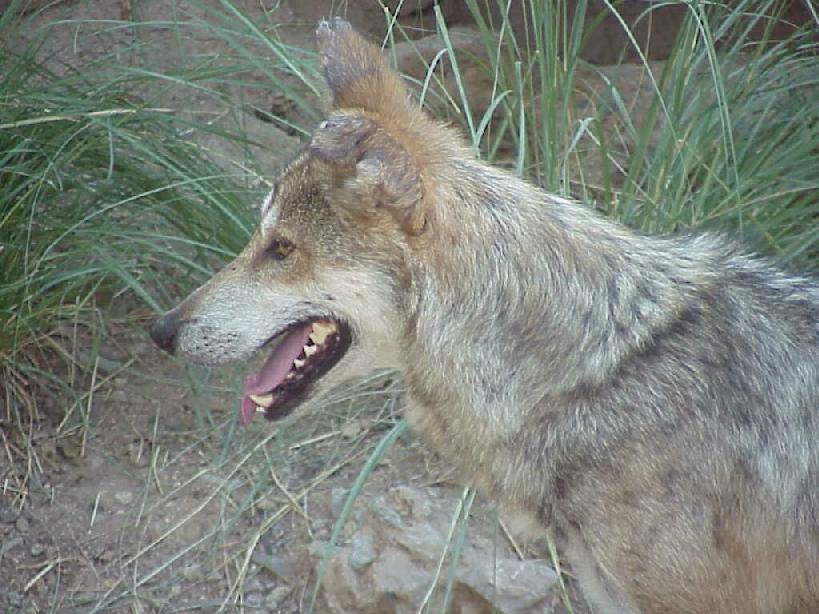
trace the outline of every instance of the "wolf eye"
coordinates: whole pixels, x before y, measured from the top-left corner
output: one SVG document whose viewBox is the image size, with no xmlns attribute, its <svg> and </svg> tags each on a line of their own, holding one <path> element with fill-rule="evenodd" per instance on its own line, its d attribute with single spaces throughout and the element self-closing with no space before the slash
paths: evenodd
<svg viewBox="0 0 819 614">
<path fill-rule="evenodd" d="M 289 256 L 295 248 L 294 244 L 285 239 L 273 239 L 265 250 L 266 254 L 276 260 L 283 260 Z"/>
</svg>

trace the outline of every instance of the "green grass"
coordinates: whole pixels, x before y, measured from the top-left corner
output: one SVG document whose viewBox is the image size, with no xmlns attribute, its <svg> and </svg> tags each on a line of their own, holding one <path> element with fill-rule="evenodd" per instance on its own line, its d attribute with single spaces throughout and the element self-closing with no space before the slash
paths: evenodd
<svg viewBox="0 0 819 614">
<path fill-rule="evenodd" d="M 531 30 L 526 37 L 483 17 L 479 0 L 467 1 L 479 25 L 487 51 L 485 69 L 495 94 L 492 104 L 503 112 L 486 129 L 486 116 L 469 116 L 468 92 L 458 85 L 467 133 L 486 158 L 498 158 L 510 143 L 516 171 L 550 190 L 583 199 L 637 229 L 657 233 L 709 228 L 728 232 L 785 263 L 815 269 L 819 260 L 819 239 L 815 223 L 819 215 L 819 153 L 819 63 L 812 34 L 818 24 L 807 24 L 801 34 L 780 42 L 768 40 L 782 2 L 738 1 L 729 8 L 718 4 L 690 3 L 683 28 L 666 63 L 659 70 L 642 58 L 653 100 L 637 124 L 615 82 L 596 97 L 591 111 L 578 110 L 578 72 L 599 70 L 582 62 L 583 45 L 594 33 L 594 25 L 566 15 L 565 3 L 558 0 L 533 0 L 528 3 Z M 601 182 L 584 175 L 583 164 L 593 155 L 599 157 Z M 747 35 L 755 26 L 763 37 L 751 41 Z M 606 122 L 619 126 L 619 133 L 605 128 Z M 652 5 L 646 4 L 645 19 L 649 19 Z M 496 3 L 502 15 L 508 3 Z"/>
<path fill-rule="evenodd" d="M 130 33 L 130 44 L 115 55 L 94 58 L 78 69 L 54 73 L 42 59 L 47 30 L 24 51 L 10 46 L 22 24 L 9 10 L 0 19 L 0 367 L 4 455 L 14 459 L 1 476 L 24 501 L 27 484 L 40 465 L 31 440 L 43 397 L 68 399 L 66 413 L 77 411 L 81 429 L 92 428 L 82 412 L 94 388 L 95 358 L 78 358 L 73 345 L 79 330 L 100 345 L 107 324 L 116 317 L 138 322 L 169 306 L 242 247 L 255 223 L 251 206 L 271 181 L 270 164 L 246 130 L 249 106 L 240 93 L 265 89 L 282 92 L 296 107 L 300 121 L 251 108 L 274 123 L 304 136 L 320 116 L 316 104 L 322 87 L 313 51 L 286 46 L 277 34 L 275 11 L 261 24 L 247 18 L 234 3 L 224 0 L 214 5 L 193 1 L 166 24 L 135 22 L 57 24 L 53 27 L 89 26 L 109 34 Z M 616 81 L 596 91 L 587 107 L 579 105 L 579 75 L 599 71 L 581 60 L 583 45 L 593 36 L 594 24 L 570 18 L 559 0 L 530 0 L 527 18 L 534 25 L 528 34 L 513 32 L 508 23 L 486 20 L 480 9 L 488 0 L 468 0 L 487 52 L 476 58 L 455 49 L 439 12 L 436 21 L 445 47 L 438 59 L 447 64 L 452 86 L 444 93 L 433 75 L 416 87 L 433 106 L 441 100 L 483 157 L 508 166 L 550 190 L 577 197 L 642 231 L 665 232 L 710 228 L 734 234 L 796 269 L 819 269 L 819 65 L 809 28 L 788 40 L 752 42 L 746 34 L 754 24 L 765 31 L 776 2 L 734 2 L 732 11 L 718 5 L 690 2 L 687 21 L 668 62 L 661 66 L 644 61 L 652 100 L 636 122 Z M 297 436 L 308 442 L 325 436 L 319 432 L 265 435 L 248 442 L 214 418 L 204 404 L 197 409 L 202 427 L 221 438 L 210 467 L 218 494 L 227 501 L 224 523 L 190 548 L 212 548 L 212 540 L 254 506 L 271 489 L 266 479 Z M 159 26 L 170 28 L 180 42 L 194 33 L 206 33 L 221 44 L 220 51 L 193 58 L 187 65 L 156 65 L 142 33 Z M 294 508 L 288 503 L 269 515 L 252 537 L 226 547 L 238 570 L 222 604 L 235 601 L 260 536 Z M 390 430 L 368 459 L 333 530 L 328 557 L 366 477 L 403 427 L 393 426 L 384 403 L 377 412 Z M 373 446 L 361 438 L 348 450 L 342 446 L 325 459 L 327 471 L 293 491 L 300 497 L 343 464 L 365 458 Z M 165 571 L 165 565 L 143 571 L 130 587 L 116 586 L 96 604 L 101 610 L 139 592 Z M 479 106 L 460 67 L 470 61 L 481 65 L 494 92 L 487 109 Z M 181 101 L 201 95 L 222 107 L 219 121 L 193 113 L 167 98 L 172 89 Z M 205 371 L 188 369 L 189 383 L 204 395 L 219 387 Z M 210 138 L 239 154 L 225 161 L 203 144 Z M 347 390 L 346 411 L 361 405 L 366 389 Z M 443 552 L 438 572 L 447 576 L 445 600 L 451 591 L 453 572 L 445 573 Z M 463 533 L 459 528 L 448 569 L 453 570 Z M 344 412 L 324 415 L 328 424 L 345 420 Z M 387 38 L 401 42 L 403 34 L 396 25 Z M 124 303 L 136 313 L 123 316 L 116 306 Z M 590 160 L 596 160 L 597 172 L 588 173 Z M 508 2 L 497 1 L 501 16 Z M 154 547 L 150 542 L 134 561 Z"/>
<path fill-rule="evenodd" d="M 165 308 L 243 246 L 255 224 L 252 197 L 266 191 L 268 179 L 246 156 L 226 163 L 200 144 L 203 136 L 229 142 L 242 153 L 255 145 L 246 135 L 240 122 L 247 114 L 239 104 L 228 101 L 227 93 L 245 81 L 258 87 L 247 75 L 262 61 L 251 54 L 249 44 L 279 51 L 274 40 L 238 21 L 233 30 L 218 23 L 233 20 L 233 11 L 210 15 L 211 23 L 191 18 L 175 25 L 183 36 L 190 29 L 210 28 L 234 52 L 218 58 L 204 57 L 178 69 L 162 72 L 115 60 L 113 52 L 76 67 L 54 72 L 49 66 L 60 62 L 43 62 L 50 31 L 70 24 L 52 24 L 23 49 L 11 45 L 22 25 L 11 8 L 0 20 L 0 223 L 0 375 L 3 381 L 3 421 L 15 434 L 6 447 L 23 454 L 25 467 L 39 467 L 31 440 L 34 424 L 42 418 L 37 401 L 47 396 L 66 400 L 71 408 L 84 396 L 95 359 L 78 360 L 70 347 L 79 332 L 99 336 L 101 319 L 119 304 L 144 304 L 135 312 L 143 317 Z M 134 92 L 162 93 L 171 86 L 224 103 L 225 114 L 237 120 L 217 122 L 185 112 L 187 108 L 153 104 Z M 266 64 L 265 73 L 272 87 L 300 66 L 313 67 L 295 52 L 282 60 Z M 32 471 L 9 468 L 22 493 Z M 121 54 L 133 58 L 143 53 L 138 36 Z M 125 24 L 103 24 L 106 30 L 122 30 Z"/>
</svg>

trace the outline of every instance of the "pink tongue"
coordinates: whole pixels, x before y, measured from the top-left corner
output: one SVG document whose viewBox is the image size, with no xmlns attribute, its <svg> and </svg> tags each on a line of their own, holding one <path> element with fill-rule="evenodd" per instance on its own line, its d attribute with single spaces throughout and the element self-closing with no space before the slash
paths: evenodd
<svg viewBox="0 0 819 614">
<path fill-rule="evenodd" d="M 298 327 L 289 332 L 276 348 L 266 361 L 258 373 L 249 375 L 246 379 L 241 404 L 241 413 L 243 424 L 250 423 L 256 412 L 256 404 L 248 396 L 252 394 L 260 395 L 269 393 L 283 382 L 287 374 L 292 368 L 294 360 L 299 357 L 312 329 L 313 324 L 309 323 Z"/>
</svg>

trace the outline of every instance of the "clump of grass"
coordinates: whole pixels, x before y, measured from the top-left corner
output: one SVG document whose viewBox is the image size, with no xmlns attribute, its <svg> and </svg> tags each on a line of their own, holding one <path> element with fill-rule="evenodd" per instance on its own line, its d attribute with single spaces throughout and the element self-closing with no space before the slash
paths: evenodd
<svg viewBox="0 0 819 614">
<path fill-rule="evenodd" d="M 134 93 L 166 90 L 169 83 L 224 101 L 227 76 L 232 87 L 264 60 L 250 55 L 250 44 L 276 48 L 277 43 L 240 20 L 230 2 L 220 19 L 235 18 L 232 30 L 225 25 L 196 22 L 181 23 L 177 27 L 211 27 L 214 34 L 228 41 L 235 53 L 217 59 L 207 57 L 173 71 L 159 72 L 112 63 L 113 57 L 100 57 L 77 70 L 52 71 L 36 43 L 20 51 L 12 44 L 20 24 L 15 17 L 18 1 L 0 19 L 0 247 L 0 377 L 4 381 L 0 423 L 6 457 L 23 461 L 5 466 L 21 492 L 38 463 L 31 436 L 42 416 L 38 401 L 49 396 L 72 408 L 77 403 L 94 365 L 78 360 L 71 346 L 79 330 L 98 337 L 103 320 L 99 313 L 109 309 L 117 297 L 125 296 L 155 312 L 170 303 L 244 246 L 254 223 L 250 202 L 254 193 L 266 190 L 262 173 L 243 159 L 226 168 L 223 161 L 198 144 L 197 135 L 209 134 L 242 149 L 253 145 L 240 128 L 196 117 L 182 109 L 152 104 Z M 305 60 L 289 56 L 287 70 L 296 71 Z M 264 68 L 273 76 L 285 63 L 285 59 Z M 235 107 L 225 104 L 225 114 L 242 115 L 238 101 Z"/>
<path fill-rule="evenodd" d="M 819 63 L 814 40 L 817 23 L 809 23 L 785 40 L 773 40 L 773 29 L 787 2 L 686 3 L 687 15 L 668 59 L 661 67 L 639 54 L 654 98 L 643 117 L 633 118 L 616 83 L 611 81 L 590 112 L 578 108 L 578 71 L 607 71 L 583 63 L 582 49 L 594 32 L 595 23 L 584 21 L 585 1 L 578 2 L 573 17 L 563 0 L 532 0 L 527 3 L 528 33 L 515 33 L 505 20 L 498 24 L 488 21 L 478 0 L 467 1 L 482 34 L 490 78 L 501 115 L 479 132 L 484 117 L 465 117 L 464 123 L 485 156 L 495 157 L 504 142 L 513 144 L 517 172 L 558 193 L 580 197 L 633 227 L 654 233 L 709 228 L 727 231 L 787 263 L 815 268 L 819 258 L 819 237 L 814 229 L 819 209 L 819 152 Z M 582 172 L 586 159 L 579 152 L 583 143 L 600 162 L 602 181 L 594 182 Z M 497 1 L 497 13 L 505 16 L 509 3 Z M 648 20 L 658 5 L 647 4 L 643 19 Z M 614 18 L 620 20 L 616 3 L 606 3 Z M 607 128 L 613 118 L 621 133 Z"/>
</svg>

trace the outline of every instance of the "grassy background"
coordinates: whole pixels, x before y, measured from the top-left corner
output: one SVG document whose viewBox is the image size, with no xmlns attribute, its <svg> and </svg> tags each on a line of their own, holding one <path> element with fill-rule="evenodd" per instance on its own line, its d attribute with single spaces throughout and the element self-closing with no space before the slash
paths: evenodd
<svg viewBox="0 0 819 614">
<path fill-rule="evenodd" d="M 205 30 L 222 51 L 173 69 L 101 56 L 84 65 L 55 72 L 42 53 L 47 31 L 20 46 L 19 1 L 0 17 L 0 374 L 3 385 L 2 430 L 6 457 L 26 468 L 12 473 L 20 492 L 37 468 L 29 435 L 40 416 L 37 403 L 46 396 L 81 400 L 94 362 L 78 361 L 69 344 L 79 328 L 98 340 L 113 318 L 143 326 L 145 319 L 171 304 L 242 247 L 255 222 L 252 206 L 271 179 L 268 161 L 249 153 L 258 145 L 243 127 L 247 102 L 233 97 L 240 88 L 280 90 L 298 109 L 300 120 L 272 115 L 269 120 L 305 135 L 320 116 L 316 102 L 322 86 L 312 51 L 288 46 L 276 35 L 274 11 L 262 25 L 247 18 L 234 3 L 224 0 L 216 4 L 190 3 L 200 11 L 196 17 L 181 12 L 169 27 L 180 37 Z M 656 233 L 706 228 L 728 231 L 792 268 L 819 270 L 819 70 L 812 24 L 786 41 L 749 40 L 752 27 L 769 32 L 778 2 L 732 2 L 730 7 L 693 2 L 670 59 L 661 66 L 643 60 L 652 97 L 647 111 L 636 123 L 615 83 L 598 92 L 591 111 L 578 104 L 577 73 L 598 70 L 583 63 L 580 53 L 595 25 L 569 16 L 560 0 L 531 0 L 527 4 L 531 30 L 525 35 L 485 16 L 480 0 L 468 0 L 487 52 L 476 58 L 454 48 L 439 12 L 437 23 L 446 50 L 437 58 L 447 65 L 445 88 L 435 75 L 415 84 L 420 96 L 446 102 L 481 156 L 502 163 L 550 190 L 580 198 L 637 229 Z M 167 102 L 163 87 L 218 100 L 225 108 L 225 121 L 209 122 Z M 468 61 L 480 65 L 494 92 L 487 110 L 476 106 L 460 68 Z M 127 27 L 133 35 L 129 58 L 143 53 L 140 30 L 157 26 L 135 20 L 107 25 L 112 31 Z M 240 153 L 227 163 L 202 144 L 216 139 Z M 584 161 L 594 156 L 601 170 L 593 180 L 583 172 Z M 363 469 L 360 483 L 384 450 L 380 447 Z M 404 35 L 396 25 L 386 38 L 401 41 Z M 509 4 L 499 0 L 497 14 L 503 15 Z M 339 516 L 337 528 L 346 520 L 349 504 Z M 191 375 L 195 387 L 208 375 Z"/>
</svg>

